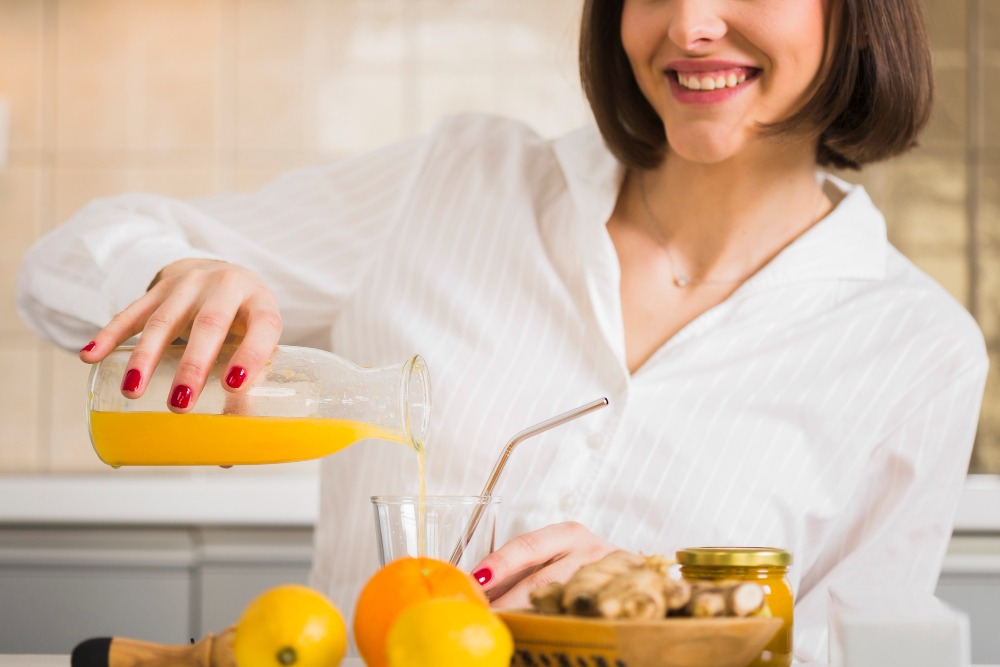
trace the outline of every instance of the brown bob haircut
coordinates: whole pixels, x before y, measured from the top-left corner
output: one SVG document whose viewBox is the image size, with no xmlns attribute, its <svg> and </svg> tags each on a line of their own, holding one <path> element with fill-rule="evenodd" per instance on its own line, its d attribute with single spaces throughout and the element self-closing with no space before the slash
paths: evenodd
<svg viewBox="0 0 1000 667">
<path fill-rule="evenodd" d="M 898 155 L 916 145 L 916 138 L 930 116 L 933 84 L 930 48 L 918 0 L 830 0 L 827 26 L 836 26 L 836 37 L 829 40 L 827 63 L 812 97 L 791 117 L 762 129 L 772 134 L 787 134 L 805 129 L 811 133 L 819 132 L 817 163 L 822 166 L 857 169 L 863 165 Z M 623 0 L 585 0 L 581 25 L 580 68 L 583 86 L 600 130 L 611 151 L 628 167 L 653 168 L 661 162 L 668 148 L 662 121 L 638 88 L 620 38 Z"/>
</svg>

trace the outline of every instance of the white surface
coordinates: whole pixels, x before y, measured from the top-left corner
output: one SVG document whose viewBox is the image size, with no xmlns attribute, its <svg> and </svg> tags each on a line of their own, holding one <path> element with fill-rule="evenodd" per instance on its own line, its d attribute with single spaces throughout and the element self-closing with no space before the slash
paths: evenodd
<svg viewBox="0 0 1000 667">
<path fill-rule="evenodd" d="M 0 475 L 0 523 L 28 524 L 45 523 L 102 523 L 268 525 L 313 525 L 318 517 L 318 474 L 253 474 L 242 471 L 229 474 L 222 472 L 201 475 L 120 471 L 88 475 Z M 969 475 L 960 500 L 955 527 L 956 531 L 1000 531 L 1000 475 Z"/>
<path fill-rule="evenodd" d="M 318 477 L 311 474 L 278 474 L 270 475 L 220 472 L 201 476 L 146 473 L 121 470 L 103 474 L 77 475 L 0 476 L 0 523 L 17 524 L 91 523 L 160 525 L 166 524 L 275 525 L 314 525 L 318 506 Z"/>
<path fill-rule="evenodd" d="M 829 617 L 830 637 L 830 659 L 832 667 L 884 667 L 895 663 L 909 667 L 966 667 L 970 660 L 969 615 L 951 608 L 929 593 L 909 588 L 886 586 L 832 587 Z"/>
</svg>

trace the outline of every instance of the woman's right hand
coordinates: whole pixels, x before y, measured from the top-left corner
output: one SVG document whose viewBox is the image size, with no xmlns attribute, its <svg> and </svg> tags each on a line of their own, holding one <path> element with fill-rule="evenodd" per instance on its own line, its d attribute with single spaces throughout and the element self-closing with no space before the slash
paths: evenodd
<svg viewBox="0 0 1000 667">
<path fill-rule="evenodd" d="M 172 384 L 168 402 L 171 412 L 186 413 L 195 405 L 223 344 L 230 335 L 242 338 L 223 377 L 223 386 L 227 391 L 237 392 L 250 385 L 250 381 L 266 364 L 279 340 L 282 327 L 276 296 L 255 273 L 239 266 L 215 260 L 187 259 L 168 264 L 156 277 L 146 293 L 115 316 L 80 353 L 80 359 L 95 364 L 128 339 L 141 333 L 123 375 L 122 394 L 130 399 L 141 396 L 166 347 L 179 337 L 187 338 L 187 343 Z"/>
</svg>

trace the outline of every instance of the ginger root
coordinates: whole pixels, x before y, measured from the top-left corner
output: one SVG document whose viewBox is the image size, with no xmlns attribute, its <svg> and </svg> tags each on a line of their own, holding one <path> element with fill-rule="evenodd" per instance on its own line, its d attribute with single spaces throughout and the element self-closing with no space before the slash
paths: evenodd
<svg viewBox="0 0 1000 667">
<path fill-rule="evenodd" d="M 563 612 L 562 602 L 564 593 L 564 584 L 561 582 L 552 582 L 548 584 L 537 588 L 529 592 L 529 598 L 533 608 L 537 611 L 544 614 L 559 614 Z"/>
<path fill-rule="evenodd" d="M 573 615 L 584 616 L 598 616 L 597 597 L 600 590 L 614 579 L 642 566 L 644 560 L 642 556 L 623 550 L 619 550 L 609 554 L 599 561 L 581 567 L 565 584 L 562 601 L 562 608 Z"/>
<path fill-rule="evenodd" d="M 599 616 L 612 619 L 631 618 L 652 619 L 665 617 L 667 610 L 667 602 L 661 575 L 656 571 L 639 567 L 611 580 L 596 593 L 596 608 Z"/>
<path fill-rule="evenodd" d="M 688 615 L 696 617 L 729 616 L 743 617 L 755 615 L 762 611 L 767 603 L 763 588 L 757 582 L 737 580 L 702 580 L 694 583 L 691 600 L 686 610 Z"/>
<path fill-rule="evenodd" d="M 556 582 L 535 589 L 530 595 L 532 607 L 540 613 L 598 617 L 613 619 L 651 619 L 675 616 L 713 617 L 720 616 L 749 616 L 767 613 L 766 599 L 763 588 L 755 582 L 736 580 L 699 580 L 692 582 L 681 578 L 673 571 L 674 561 L 660 555 L 644 556 L 622 550 L 611 553 L 600 560 L 582 567 L 564 583 Z"/>
</svg>

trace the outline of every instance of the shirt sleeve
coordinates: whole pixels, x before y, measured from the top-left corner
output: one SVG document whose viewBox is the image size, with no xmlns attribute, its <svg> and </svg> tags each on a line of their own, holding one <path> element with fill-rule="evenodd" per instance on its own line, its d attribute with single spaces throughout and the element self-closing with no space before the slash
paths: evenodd
<svg viewBox="0 0 1000 667">
<path fill-rule="evenodd" d="M 909 587 L 933 593 L 952 532 L 954 517 L 968 468 L 984 388 L 987 365 L 985 361 L 965 371 L 921 405 L 914 405 L 907 418 L 873 451 L 866 475 L 845 518 L 842 530 L 823 551 L 822 559 L 804 575 L 795 609 L 795 659 L 806 662 L 827 660 L 828 646 L 828 609 L 831 589 L 843 584 L 856 588 L 867 584 Z"/>
<path fill-rule="evenodd" d="M 311 340 L 329 329 L 345 299 L 349 298 L 403 210 L 404 202 L 422 158 L 425 140 L 412 140 L 365 155 L 291 172 L 254 193 L 229 193 L 198 200 L 184 201 L 148 194 L 131 194 L 93 201 L 30 248 L 20 268 L 16 290 L 18 311 L 23 320 L 41 335 L 66 348 L 79 348 L 117 313 L 142 295 L 161 268 L 183 258 L 211 258 L 242 265 L 258 273 L 277 295 L 285 326 L 282 342 L 291 343 Z"/>
</svg>

